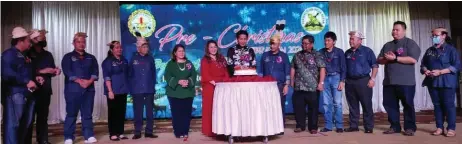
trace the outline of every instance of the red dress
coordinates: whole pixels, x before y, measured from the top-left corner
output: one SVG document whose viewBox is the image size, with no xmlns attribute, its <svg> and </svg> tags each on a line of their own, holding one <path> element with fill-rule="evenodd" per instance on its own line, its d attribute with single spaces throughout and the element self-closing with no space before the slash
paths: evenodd
<svg viewBox="0 0 462 144">
<path fill-rule="evenodd" d="M 202 133 L 207 136 L 214 136 L 214 133 L 212 131 L 212 115 L 213 99 L 215 85 L 210 84 L 210 81 L 214 81 L 216 82 L 223 79 L 224 78 L 229 77 L 229 75 L 226 66 L 225 60 L 221 61 L 223 62 L 218 62 L 214 60 L 207 60 L 205 57 L 201 59 L 201 68 L 200 70 L 201 74 L 202 96 Z"/>
</svg>

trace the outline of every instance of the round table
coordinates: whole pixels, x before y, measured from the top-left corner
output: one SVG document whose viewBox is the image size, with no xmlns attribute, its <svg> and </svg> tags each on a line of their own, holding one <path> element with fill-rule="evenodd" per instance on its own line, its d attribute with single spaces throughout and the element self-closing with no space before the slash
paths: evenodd
<svg viewBox="0 0 462 144">
<path fill-rule="evenodd" d="M 281 134 L 284 130 L 282 111 L 279 91 L 276 82 L 222 82 L 216 84 L 213 101 L 212 124 L 212 131 L 217 134 L 230 136 L 230 143 L 232 143 L 232 136 L 246 137 L 265 136 L 265 142 L 267 142 L 267 136 Z"/>
</svg>

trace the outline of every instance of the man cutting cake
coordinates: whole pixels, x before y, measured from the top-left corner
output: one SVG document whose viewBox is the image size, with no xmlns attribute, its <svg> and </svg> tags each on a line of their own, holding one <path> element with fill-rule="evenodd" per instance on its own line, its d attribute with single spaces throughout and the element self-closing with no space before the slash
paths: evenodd
<svg viewBox="0 0 462 144">
<path fill-rule="evenodd" d="M 238 75 L 257 75 L 256 68 L 256 58 L 255 53 L 253 49 L 247 46 L 248 36 L 249 38 L 247 31 L 243 30 L 241 30 L 236 33 L 236 38 L 237 44 L 234 46 L 228 49 L 227 55 L 226 60 L 227 58 L 228 68 L 229 73 L 231 76 Z"/>
</svg>

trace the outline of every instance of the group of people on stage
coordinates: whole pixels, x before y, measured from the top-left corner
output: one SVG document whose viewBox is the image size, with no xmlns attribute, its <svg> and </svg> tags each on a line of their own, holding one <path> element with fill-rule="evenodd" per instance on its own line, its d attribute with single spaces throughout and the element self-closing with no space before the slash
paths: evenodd
<svg viewBox="0 0 462 144">
<path fill-rule="evenodd" d="M 313 35 L 306 35 L 301 40 L 302 50 L 296 53 L 290 61 L 286 53 L 279 50 L 283 39 L 278 33 L 270 39 L 270 50 L 261 56 L 259 70 L 261 76 L 271 76 L 276 79 L 281 99 L 281 105 L 284 116 L 285 100 L 289 87 L 293 87 L 295 92 L 292 99 L 296 121 L 295 133 L 306 131 L 306 114 L 308 114 L 308 131 L 313 134 L 318 133 L 318 110 L 321 103 L 324 109 L 325 127 L 319 132 L 335 131 L 339 133 L 359 131 L 360 103 L 363 111 L 365 133 L 373 133 L 374 123 L 374 115 L 372 105 L 373 90 L 379 65 L 385 65 L 385 77 L 383 83 L 383 104 L 387 112 L 391 126 L 384 134 L 400 133 L 402 129 L 399 122 L 399 100 L 404 108 L 404 135 L 413 136 L 416 130 L 414 99 L 416 83 L 414 71 L 414 67 L 418 62 L 421 51 L 419 47 L 413 40 L 406 37 L 406 23 L 398 21 L 393 24 L 392 36 L 395 40 L 385 43 L 377 59 L 372 49 L 362 44 L 365 35 L 358 31 L 350 31 L 349 36 L 350 49 L 345 52 L 335 46 L 338 36 L 333 32 L 327 32 L 324 36 L 325 47 L 317 52 L 314 48 L 315 41 Z M 4 133 L 3 140 L 4 144 L 32 143 L 32 125 L 36 117 L 37 139 L 38 144 L 48 144 L 47 120 L 51 94 L 51 78 L 61 74 L 61 69 L 55 66 L 52 54 L 44 49 L 47 45 L 45 30 L 33 30 L 29 32 L 21 27 L 15 27 L 12 32 L 11 48 L 4 51 L 1 57 L 2 98 L 4 125 Z M 153 111 L 156 76 L 154 57 L 149 53 L 149 42 L 137 32 L 137 50 L 129 61 L 122 54 L 123 49 L 119 41 L 113 41 L 108 44 L 109 48 L 108 55 L 102 63 L 104 86 L 104 93 L 107 97 L 109 140 L 116 141 L 128 139 L 124 134 L 124 127 L 127 93 L 133 97 L 134 121 L 134 139 L 141 138 L 143 123 L 143 109 L 146 108 L 146 124 L 144 132 L 144 138 L 158 138 L 153 129 Z M 61 64 L 65 79 L 66 118 L 64 124 L 64 132 L 65 144 L 73 144 L 76 122 L 80 110 L 82 123 L 82 133 L 86 143 L 94 143 L 98 140 L 94 137 L 92 116 L 95 93 L 94 82 L 98 80 L 99 68 L 96 58 L 85 51 L 87 34 L 79 32 L 74 35 L 73 42 L 74 50 L 63 56 Z M 450 37 L 444 28 L 432 29 L 432 46 L 427 49 L 421 61 L 421 73 L 426 76 L 422 86 L 427 86 L 434 105 L 436 129 L 432 134 L 437 135 L 455 136 L 455 91 L 458 84 L 458 72 L 460 68 L 459 54 L 454 46 L 450 44 Z M 217 41 L 209 40 L 205 47 L 205 54 L 201 61 L 200 73 L 202 77 L 201 83 L 203 91 L 202 133 L 207 136 L 214 136 L 212 129 L 212 112 L 214 87 L 217 82 L 233 75 L 234 66 L 256 67 L 257 63 L 255 52 L 246 44 L 250 34 L 242 30 L 236 33 L 237 44 L 229 49 L 226 56 L 219 53 Z M 193 63 L 186 58 L 186 46 L 179 44 L 172 49 L 171 59 L 167 64 L 164 77 L 167 83 L 166 90 L 172 113 L 172 123 L 176 138 L 188 138 L 197 73 Z M 342 93 L 344 89 L 349 107 L 350 128 L 344 129 L 342 117 Z M 448 124 L 445 134 L 443 124 L 446 119 Z M 320 103 L 319 97 L 324 100 Z"/>
<path fill-rule="evenodd" d="M 295 90 L 292 99 L 296 122 L 295 133 L 306 131 L 306 115 L 308 115 L 308 131 L 313 134 L 318 133 L 318 115 L 319 105 L 323 106 L 325 125 L 319 132 L 329 132 L 334 130 L 338 133 L 359 131 L 360 103 L 363 111 L 365 133 L 373 133 L 374 125 L 374 114 L 372 106 L 372 97 L 379 65 L 385 65 L 385 77 L 383 82 L 384 92 L 383 104 L 388 114 L 388 120 L 391 125 L 389 129 L 382 133 L 387 134 L 401 133 L 402 129 L 400 122 L 400 100 L 404 110 L 404 135 L 413 136 L 416 131 L 416 125 L 414 99 L 416 83 L 414 70 L 420 56 L 421 49 L 414 41 L 406 36 L 407 25 L 401 21 L 396 21 L 393 25 L 392 34 L 393 40 L 385 44 L 377 58 L 371 48 L 363 45 L 362 40 L 366 38 L 360 31 L 351 31 L 349 35 L 350 48 L 345 52 L 341 49 L 336 47 L 337 35 L 333 32 L 327 32 L 324 36 L 325 47 L 317 52 L 313 47 L 315 41 L 313 35 L 305 35 L 301 40 L 303 50 L 296 53 L 290 62 L 288 55 L 280 50 L 282 40 L 281 35 L 275 35 L 270 40 L 270 51 L 263 53 L 260 59 L 259 76 L 271 76 L 276 79 L 281 99 L 281 105 L 284 116 L 286 97 L 290 85 Z M 423 56 L 421 64 L 421 73 L 427 76 L 421 86 L 427 86 L 434 106 L 435 119 L 437 128 L 432 134 L 452 137 L 456 135 L 455 130 L 456 111 L 455 104 L 455 93 L 458 83 L 458 75 L 460 68 L 460 61 L 459 54 L 454 46 L 450 44 L 451 40 L 446 29 L 442 28 L 434 28 L 431 37 L 432 43 Z M 248 67 L 256 67 L 257 61 L 253 49 L 247 46 L 248 35 L 246 31 L 241 30 L 236 33 L 237 45 L 228 49 L 227 57 L 218 53 L 216 41 L 209 41 L 206 46 L 205 55 L 201 62 L 201 70 L 203 93 L 202 134 L 209 136 L 214 136 L 212 129 L 212 106 L 214 86 L 217 81 L 228 77 L 233 76 L 233 68 L 237 65 Z M 342 93 L 343 89 L 349 106 L 349 128 L 343 128 Z M 449 124 L 445 130 L 443 126 L 445 120 Z M 321 103 L 319 97 L 323 97 Z M 308 104 L 308 111 L 305 109 Z"/>
<path fill-rule="evenodd" d="M 388 114 L 388 120 L 391 125 L 389 129 L 382 133 L 387 134 L 401 133 L 403 129 L 400 124 L 400 100 L 404 110 L 404 135 L 413 136 L 416 131 L 416 124 L 414 102 L 416 83 L 414 70 L 420 56 L 421 49 L 414 41 L 406 36 L 407 25 L 401 21 L 396 21 L 393 25 L 392 34 L 393 40 L 385 44 L 377 58 L 371 48 L 363 45 L 362 40 L 366 38 L 360 31 L 351 31 L 349 35 L 350 48 L 345 52 L 341 49 L 336 47 L 337 35 L 333 32 L 327 32 L 324 36 L 325 47 L 317 52 L 313 47 L 315 42 L 313 35 L 305 35 L 301 40 L 303 50 L 296 53 L 290 62 L 288 55 L 280 50 L 282 40 L 281 35 L 275 35 L 270 40 L 270 51 L 263 53 L 260 59 L 259 76 L 271 76 L 276 79 L 281 99 L 281 105 L 284 116 L 286 97 L 290 85 L 295 90 L 292 99 L 296 122 L 295 133 L 306 131 L 306 115 L 308 115 L 308 131 L 313 134 L 318 133 L 318 115 L 319 105 L 323 106 L 325 125 L 319 132 L 329 132 L 334 130 L 338 133 L 359 131 L 360 104 L 363 111 L 365 133 L 373 133 L 374 125 L 374 114 L 372 106 L 372 97 L 379 65 L 385 65 L 385 77 L 383 83 L 383 104 Z M 456 111 L 455 104 L 455 93 L 458 83 L 458 74 L 461 66 L 458 50 L 450 43 L 451 39 L 446 29 L 442 28 L 434 28 L 431 37 L 432 43 L 423 56 L 421 64 L 421 73 L 426 76 L 421 86 L 427 86 L 434 106 L 435 119 L 437 128 L 432 134 L 452 137 L 456 135 L 455 130 Z M 256 67 L 257 61 L 253 49 L 247 46 L 248 35 L 246 31 L 241 30 L 236 33 L 237 45 L 228 49 L 227 58 L 217 52 L 217 42 L 209 41 L 206 46 L 205 55 L 201 62 L 201 70 L 203 93 L 202 134 L 209 136 L 214 136 L 212 129 L 212 105 L 215 82 L 233 75 L 233 68 L 237 65 L 248 67 Z M 349 106 L 349 128 L 343 128 L 342 93 L 343 89 Z M 445 120 L 449 124 L 445 130 L 443 126 Z M 318 98 L 322 96 L 322 103 Z M 308 104 L 308 111 L 305 109 Z"/>
</svg>

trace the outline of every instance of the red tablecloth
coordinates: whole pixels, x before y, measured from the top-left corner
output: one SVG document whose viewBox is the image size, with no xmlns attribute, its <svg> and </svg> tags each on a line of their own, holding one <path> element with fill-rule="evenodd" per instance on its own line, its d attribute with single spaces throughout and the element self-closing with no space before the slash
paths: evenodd
<svg viewBox="0 0 462 144">
<path fill-rule="evenodd" d="M 229 78 L 225 78 L 219 81 L 216 82 L 270 82 L 275 81 L 277 80 L 270 76 L 261 77 L 257 76 L 236 76 Z"/>
</svg>

